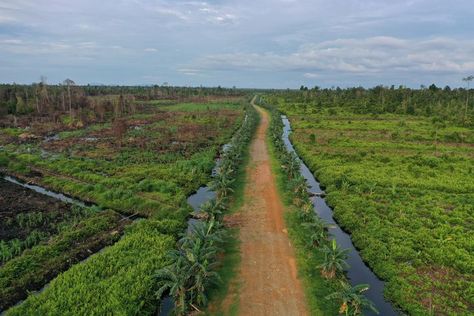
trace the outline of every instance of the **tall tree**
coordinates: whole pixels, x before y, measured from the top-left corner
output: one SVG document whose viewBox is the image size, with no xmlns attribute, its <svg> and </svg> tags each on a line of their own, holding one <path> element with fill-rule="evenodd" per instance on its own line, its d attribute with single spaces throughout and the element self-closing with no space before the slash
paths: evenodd
<svg viewBox="0 0 474 316">
<path fill-rule="evenodd" d="M 68 99 L 70 116 L 72 117 L 72 108 L 71 91 L 71 86 L 74 86 L 75 84 L 75 82 L 74 81 L 70 79 L 67 79 L 63 81 L 63 84 L 67 86 Z"/>
<path fill-rule="evenodd" d="M 462 79 L 463 81 L 467 82 L 467 92 L 465 108 L 464 113 L 464 121 L 466 121 L 468 108 L 470 92 L 470 83 L 473 79 L 474 81 L 474 76 L 472 75 L 469 76 Z"/>
</svg>

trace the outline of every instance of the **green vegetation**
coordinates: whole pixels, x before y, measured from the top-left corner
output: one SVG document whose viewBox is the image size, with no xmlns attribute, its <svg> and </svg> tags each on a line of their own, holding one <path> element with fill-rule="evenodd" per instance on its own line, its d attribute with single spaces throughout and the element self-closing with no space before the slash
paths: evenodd
<svg viewBox="0 0 474 316">
<path fill-rule="evenodd" d="M 313 211 L 313 206 L 309 198 L 306 181 L 299 173 L 300 164 L 298 158 L 287 151 L 282 140 L 283 127 L 279 113 L 275 108 L 262 104 L 271 114 L 271 122 L 268 134 L 271 153 L 273 159 L 272 168 L 276 174 L 280 192 L 285 199 L 285 204 L 288 211 L 285 215 L 289 235 L 296 250 L 299 274 L 302 278 L 310 310 L 312 315 L 332 315 L 337 314 L 339 304 L 343 307 L 344 301 L 330 295 L 342 292 L 346 283 L 345 276 L 341 273 L 331 275 L 328 279 L 328 274 L 320 267 L 332 267 L 336 261 L 338 265 L 346 265 L 339 260 L 340 256 L 335 260 L 322 254 L 327 247 L 339 249 L 334 241 L 330 242 L 327 226 Z"/>
<path fill-rule="evenodd" d="M 116 212 L 105 211 L 93 215 L 75 225 L 70 228 L 63 231 L 51 239 L 46 243 L 42 244 L 25 251 L 19 256 L 9 261 L 0 267 L 0 309 L 10 306 L 27 295 L 29 290 L 38 289 L 59 272 L 64 270 L 73 264 L 87 257 L 90 253 L 114 242 L 120 237 L 120 231 L 125 222 L 119 225 L 121 218 Z"/>
<path fill-rule="evenodd" d="M 373 303 L 364 296 L 363 292 L 368 290 L 369 286 L 365 284 L 362 284 L 351 287 L 348 283 L 342 282 L 342 290 L 333 293 L 327 296 L 327 299 L 335 299 L 339 300 L 343 302 L 339 311 L 339 313 L 347 316 L 358 315 L 362 314 L 364 309 L 370 309 L 375 312 L 377 311 Z"/>
<path fill-rule="evenodd" d="M 33 247 L 4 265 L 6 282 L 10 282 L 13 271 L 17 271 L 22 283 L 9 285 L 9 300 L 2 308 L 10 306 L 25 295 L 27 290 L 36 290 L 60 272 L 120 238 L 122 228 L 131 222 L 122 215 L 147 217 L 131 225 L 118 242 L 65 271 L 55 279 L 39 294 L 32 294 L 20 305 L 9 310 L 7 314 L 62 314 L 66 311 L 75 314 L 89 313 L 154 314 L 160 301 L 155 294 L 157 289 L 156 271 L 172 263 L 166 254 L 175 247 L 179 232 L 183 231 L 191 208 L 186 204 L 186 197 L 208 181 L 218 148 L 229 140 L 243 122 L 243 99 L 217 97 L 206 103 L 199 99 L 181 103 L 174 99 L 165 105 L 145 99 L 138 101 L 117 95 L 119 110 L 105 111 L 103 118 L 87 119 L 76 113 L 58 113 L 62 119 L 56 121 L 52 116 L 38 124 L 27 126 L 23 118 L 32 114 L 20 114 L 13 131 L 0 129 L 0 159 L 2 171 L 97 205 L 97 215 L 92 215 L 91 219 L 112 214 L 116 218 L 115 227 L 95 226 L 88 219 L 72 221 L 70 226 L 59 225 L 52 238 Z M 115 96 L 101 96 L 101 102 L 112 102 Z M 91 110 L 87 106 L 75 105 L 85 111 Z M 0 294 L 2 303 L 7 294 Z M 29 223 L 25 216 L 21 223 Z M 47 260 L 40 254 L 49 254 Z"/>
<path fill-rule="evenodd" d="M 222 222 L 224 213 L 228 210 L 230 193 L 233 192 L 233 184 L 238 174 L 239 167 L 245 156 L 245 152 L 258 122 L 258 115 L 253 107 L 248 106 L 246 118 L 241 128 L 236 132 L 228 146 L 223 152 L 217 174 L 211 183 L 211 187 L 216 193 L 217 198 L 201 206 L 202 219 L 191 227 L 178 242 L 177 248 L 169 252 L 170 265 L 159 270 L 156 275 L 158 284 L 157 297 L 161 298 L 168 292 L 173 297 L 175 304 L 174 314 L 183 315 L 187 314 L 192 310 L 199 312 L 201 307 L 205 307 L 208 302 L 208 294 L 216 283 L 222 281 L 218 273 L 219 269 L 219 254 L 223 252 L 226 229 Z"/>
<path fill-rule="evenodd" d="M 96 212 L 95 208 L 90 208 L 75 206 L 70 207 L 66 205 L 66 209 L 54 209 L 56 204 L 60 204 L 54 201 L 49 207 L 52 209 L 26 212 L 15 214 L 12 208 L 11 217 L 8 213 L 4 215 L 3 234 L 10 238 L 5 238 L 0 241 L 0 265 L 21 254 L 26 249 L 28 249 L 47 239 L 51 236 L 68 229 Z"/>
<path fill-rule="evenodd" d="M 213 165 L 213 159 L 219 145 L 229 138 L 241 121 L 242 113 L 240 103 L 226 104 L 223 109 L 204 111 L 195 109 L 197 105 L 189 104 L 168 107 L 166 112 L 154 107 L 145 107 L 142 111 L 151 113 L 128 116 L 118 123 L 93 125 L 87 128 L 79 129 L 74 133 L 62 134 L 57 140 L 47 141 L 30 141 L 25 144 L 16 144 L 12 140 L 4 147 L 10 162 L 6 171 L 28 180 L 32 170 L 45 176 L 35 181 L 54 190 L 67 193 L 80 199 L 93 202 L 102 207 L 116 210 L 128 214 L 139 214 L 143 216 L 154 216 L 159 209 L 161 216 L 166 217 L 168 212 L 174 212 L 175 205 L 179 204 L 199 185 L 207 181 Z"/>
<path fill-rule="evenodd" d="M 338 274 L 342 274 L 344 270 L 349 266 L 345 261 L 347 258 L 347 249 L 341 249 L 337 244 L 334 238 L 329 245 L 324 245 L 321 251 L 322 251 L 324 255 L 324 259 L 323 263 L 319 267 L 321 268 L 323 276 L 329 279 L 334 278 Z"/>
<path fill-rule="evenodd" d="M 154 284 L 153 272 L 156 268 L 168 264 L 166 252 L 174 246 L 174 236 L 183 229 L 183 223 L 175 220 L 141 220 L 129 227 L 122 239 L 113 245 L 94 255 L 84 262 L 75 265 L 52 281 L 44 291 L 37 295 L 30 295 L 26 301 L 20 305 L 9 310 L 6 315 L 55 314 L 60 315 L 65 313 L 76 314 L 116 314 L 123 315 L 152 314 L 156 308 L 156 299 L 153 292 Z"/>
<path fill-rule="evenodd" d="M 324 186 L 327 194 L 326 200 L 333 207 L 335 216 L 341 226 L 352 234 L 352 238 L 363 258 L 379 277 L 387 281 L 385 295 L 410 314 L 422 315 L 435 314 L 469 315 L 474 311 L 472 291 L 474 283 L 474 264 L 472 235 L 474 218 L 474 185 L 473 179 L 474 161 L 473 150 L 474 140 L 472 103 L 466 104 L 466 93 L 461 89 L 450 91 L 431 87 L 427 90 L 385 89 L 312 90 L 299 92 L 276 93 L 266 96 L 266 101 L 279 107 L 290 119 L 293 131 L 291 139 L 298 153 Z"/>
</svg>

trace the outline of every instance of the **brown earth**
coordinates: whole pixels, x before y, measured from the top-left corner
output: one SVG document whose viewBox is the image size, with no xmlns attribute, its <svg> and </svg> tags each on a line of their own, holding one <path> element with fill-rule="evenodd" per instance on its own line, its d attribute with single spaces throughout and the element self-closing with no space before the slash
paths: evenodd
<svg viewBox="0 0 474 316">
<path fill-rule="evenodd" d="M 288 237 L 283 218 L 284 208 L 278 193 L 275 178 L 271 170 L 271 163 L 266 142 L 266 134 L 269 124 L 269 116 L 266 111 L 256 106 L 261 116 L 261 121 L 255 138 L 251 145 L 250 154 L 250 161 L 247 172 L 248 178 L 245 189 L 244 204 L 239 212 L 240 222 L 241 261 L 239 272 L 240 294 L 239 315 L 309 315 L 301 283 L 298 278 L 294 253 Z"/>
<path fill-rule="evenodd" d="M 71 207 L 67 204 L 55 199 L 11 183 L 4 180 L 0 177 L 0 224 L 0 240 L 9 240 L 14 238 L 23 239 L 34 229 L 39 229 L 43 232 L 50 232 L 54 231 L 52 226 L 64 220 L 66 216 L 70 211 Z M 36 227 L 20 227 L 15 221 L 16 216 L 21 213 L 29 214 L 33 212 L 38 213 L 42 213 L 45 219 L 44 223 Z"/>
</svg>

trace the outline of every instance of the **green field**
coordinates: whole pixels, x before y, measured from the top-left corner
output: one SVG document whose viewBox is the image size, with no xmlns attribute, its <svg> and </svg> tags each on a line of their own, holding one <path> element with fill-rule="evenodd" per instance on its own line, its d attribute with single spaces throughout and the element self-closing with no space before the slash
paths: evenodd
<svg viewBox="0 0 474 316">
<path fill-rule="evenodd" d="M 290 118 L 292 129 L 291 139 L 300 155 L 325 188 L 328 203 L 333 207 L 335 216 L 342 227 L 351 233 L 355 245 L 361 249 L 362 256 L 379 277 L 388 281 L 385 295 L 410 314 L 466 315 L 474 310 L 474 240 L 472 236 L 474 225 L 474 129 L 446 119 L 442 124 L 435 115 L 394 113 L 382 110 L 377 113 L 357 113 L 356 99 L 349 107 L 350 99 L 326 106 L 316 101 L 302 102 L 289 96 L 270 95 L 265 98 L 269 104 L 279 104 L 279 109 Z"/>
<path fill-rule="evenodd" d="M 130 113 L 117 117 L 107 112 L 103 120 L 92 120 L 88 123 L 78 123 L 65 113 L 55 122 L 48 121 L 30 125 L 26 123 L 0 129 L 0 166 L 3 172 L 96 205 L 89 216 L 53 234 L 0 267 L 0 276 L 2 308 L 10 306 L 28 290 L 37 290 L 63 270 L 68 270 L 56 277 L 40 295 L 31 295 L 23 304 L 8 311 L 10 315 L 39 314 L 62 314 L 66 311 L 75 314 L 87 313 L 152 314 L 159 305 L 155 292 L 155 271 L 171 263 L 166 253 L 175 248 L 176 239 L 186 227 L 186 219 L 191 210 L 186 201 L 187 196 L 209 182 L 214 160 L 222 144 L 227 143 L 243 121 L 244 113 L 243 100 L 204 103 L 179 103 L 164 105 L 142 102 Z M 83 258 L 100 249 L 94 242 L 101 238 L 103 246 L 118 241 L 83 262 L 73 265 L 77 258 Z M 127 226 L 121 238 L 123 226 L 130 223 L 129 215 L 143 218 Z"/>
</svg>

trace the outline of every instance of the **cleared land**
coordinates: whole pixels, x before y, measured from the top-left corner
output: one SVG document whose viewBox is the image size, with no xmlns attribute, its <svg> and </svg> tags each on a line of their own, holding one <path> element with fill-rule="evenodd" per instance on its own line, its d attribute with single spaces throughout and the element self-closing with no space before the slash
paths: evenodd
<svg viewBox="0 0 474 316">
<path fill-rule="evenodd" d="M 14 125 L 8 118 L 0 123 L 5 127 L 0 130 L 0 167 L 3 172 L 96 205 L 93 209 L 86 209 L 87 216 L 80 220 L 71 220 L 71 224 L 57 232 L 45 226 L 41 231 L 52 233 L 37 245 L 19 255 L 0 267 L 0 301 L 5 302 L 1 309 L 10 306 L 27 295 L 25 289 L 38 289 L 62 271 L 68 270 L 54 279 L 44 291 L 37 295 L 31 295 L 22 305 L 9 310 L 7 314 L 51 313 L 62 314 L 66 311 L 73 313 L 98 313 L 153 314 L 159 304 L 154 294 L 154 272 L 169 263 L 168 251 L 174 248 L 176 239 L 185 228 L 187 216 L 191 210 L 186 201 L 187 196 L 209 180 L 217 151 L 241 124 L 243 117 L 242 101 L 234 99 L 233 101 L 215 101 L 196 103 L 170 101 L 132 102 L 127 113 L 115 114 L 107 112 L 100 118 L 85 120 L 80 117 L 89 117 L 95 113 L 84 108 L 83 115 L 71 117 L 69 113 L 59 112 L 49 117 L 38 118 L 33 114 L 18 118 Z M 58 214 L 52 226 L 76 214 L 69 205 L 60 204 L 56 210 L 50 208 L 45 212 Z M 2 192 L 2 201 L 15 201 L 13 218 L 27 210 L 21 199 L 15 199 L 7 190 Z M 74 264 L 116 240 L 116 243 L 79 264 Z M 125 218 L 134 215 L 142 218 L 126 228 L 122 237 L 121 230 L 132 221 Z M 20 226 L 14 234 L 22 238 L 27 232 Z M 41 207 L 34 213 L 41 213 Z"/>
</svg>

